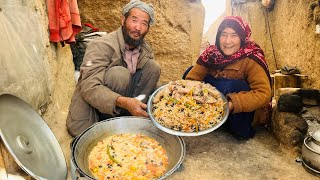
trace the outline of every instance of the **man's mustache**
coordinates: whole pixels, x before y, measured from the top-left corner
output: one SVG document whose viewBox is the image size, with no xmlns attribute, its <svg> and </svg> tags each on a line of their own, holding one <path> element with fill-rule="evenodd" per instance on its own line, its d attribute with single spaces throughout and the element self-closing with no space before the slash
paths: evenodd
<svg viewBox="0 0 320 180">
<path fill-rule="evenodd" d="M 131 31 L 132 34 L 138 34 L 140 37 L 141 35 L 140 31 Z"/>
</svg>

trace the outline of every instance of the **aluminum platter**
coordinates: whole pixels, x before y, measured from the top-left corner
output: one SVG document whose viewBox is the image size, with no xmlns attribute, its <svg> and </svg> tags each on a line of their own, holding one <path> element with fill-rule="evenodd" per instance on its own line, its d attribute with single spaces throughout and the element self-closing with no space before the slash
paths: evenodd
<svg viewBox="0 0 320 180">
<path fill-rule="evenodd" d="M 224 113 L 221 121 L 210 128 L 205 130 L 201 130 L 197 132 L 189 132 L 177 131 L 166 127 L 157 122 L 152 114 L 153 104 L 154 96 L 155 98 L 156 94 L 164 88 L 168 86 L 168 84 L 167 84 L 158 88 L 150 97 L 147 104 L 147 111 L 150 118 L 156 127 L 165 132 L 173 135 L 182 136 L 198 136 L 206 134 L 211 132 L 217 129 L 223 124 L 224 124 L 227 119 L 229 114 L 229 110 L 227 100 L 225 96 L 220 92 L 220 95 L 223 101 L 226 102 L 224 106 Z"/>
</svg>

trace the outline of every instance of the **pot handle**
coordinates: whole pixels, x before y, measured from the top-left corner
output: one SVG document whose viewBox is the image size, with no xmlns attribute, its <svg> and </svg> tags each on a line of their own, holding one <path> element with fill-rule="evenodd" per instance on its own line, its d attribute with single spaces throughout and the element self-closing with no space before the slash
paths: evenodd
<svg viewBox="0 0 320 180">
<path fill-rule="evenodd" d="M 74 146 L 78 140 L 80 138 L 76 136 L 73 140 L 72 138 L 72 141 L 70 143 L 71 157 L 71 162 L 74 166 L 75 162 L 75 158 L 73 156 Z M 75 173 L 77 171 L 75 168 Z M 72 179 L 74 180 L 74 178 Z"/>
<path fill-rule="evenodd" d="M 301 164 L 303 162 L 302 157 L 303 156 L 298 156 L 300 157 L 297 157 L 295 161 L 296 161 L 296 162 Z"/>
<path fill-rule="evenodd" d="M 79 171 L 75 166 L 73 161 L 71 159 L 70 164 L 71 162 L 70 166 L 71 178 L 73 180 L 87 180 L 85 177 L 81 176 L 80 172 Z"/>
<path fill-rule="evenodd" d="M 76 180 L 87 180 L 87 178 L 83 177 L 82 178 L 78 170 L 76 168 L 75 172 Z"/>
<path fill-rule="evenodd" d="M 72 140 L 70 143 L 70 149 L 73 149 L 74 145 L 78 139 L 80 137 L 77 136 L 73 139 Z"/>
</svg>

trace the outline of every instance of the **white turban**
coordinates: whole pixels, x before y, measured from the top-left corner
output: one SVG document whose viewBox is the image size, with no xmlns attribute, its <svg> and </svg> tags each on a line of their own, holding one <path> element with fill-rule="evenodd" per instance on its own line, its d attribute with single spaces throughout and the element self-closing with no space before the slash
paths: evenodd
<svg viewBox="0 0 320 180">
<path fill-rule="evenodd" d="M 154 16 L 154 10 L 152 5 L 150 4 L 148 4 L 139 0 L 132 0 L 123 8 L 122 13 L 124 15 L 129 12 L 132 8 L 137 8 L 145 12 L 149 15 L 150 19 L 150 24 L 151 26 L 154 22 L 155 21 Z"/>
</svg>

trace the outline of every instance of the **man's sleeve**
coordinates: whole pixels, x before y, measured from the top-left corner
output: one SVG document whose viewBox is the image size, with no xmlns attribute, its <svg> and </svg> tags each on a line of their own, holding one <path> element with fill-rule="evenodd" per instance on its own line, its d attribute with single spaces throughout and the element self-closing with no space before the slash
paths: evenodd
<svg viewBox="0 0 320 180">
<path fill-rule="evenodd" d="M 80 92 L 85 101 L 95 108 L 99 110 L 100 112 L 113 115 L 113 111 L 115 108 L 116 100 L 120 95 L 114 92 L 110 89 L 104 85 L 104 76 L 111 61 L 112 56 L 114 52 L 113 48 L 108 45 L 100 40 L 94 41 L 90 43 L 86 50 L 83 62 L 80 69 L 82 77 L 81 81 L 79 85 L 81 90 Z"/>
</svg>

